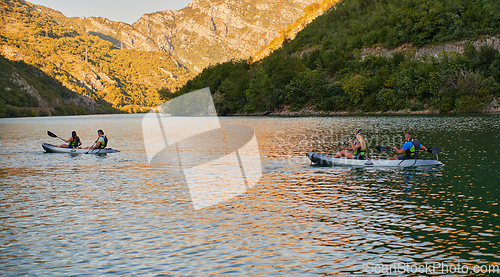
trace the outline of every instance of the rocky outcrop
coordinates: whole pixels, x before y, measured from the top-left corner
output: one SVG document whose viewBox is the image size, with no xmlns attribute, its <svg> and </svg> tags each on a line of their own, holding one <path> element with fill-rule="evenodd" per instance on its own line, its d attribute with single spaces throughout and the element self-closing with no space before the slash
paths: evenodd
<svg viewBox="0 0 500 277">
<path fill-rule="evenodd" d="M 500 98 L 496 98 L 492 100 L 492 102 L 486 105 L 483 111 L 485 113 L 494 113 L 499 114 L 500 112 L 500 106 L 499 102 Z"/>
<path fill-rule="evenodd" d="M 38 108 L 51 110 L 53 107 L 73 102 L 77 104 L 91 109 L 91 110 L 95 109 L 96 101 L 93 99 L 84 95 L 79 95 L 81 94 L 74 93 L 74 97 L 70 97 L 64 100 L 57 98 L 51 103 L 49 103 L 42 98 L 37 89 L 30 85 L 28 81 L 22 77 L 17 73 L 14 72 L 11 79 L 14 84 L 18 86 L 21 90 L 26 92 L 37 99 L 39 103 L 39 107 Z"/>
<path fill-rule="evenodd" d="M 24 60 L 25 58 L 25 56 L 15 47 L 7 45 L 3 45 L 0 52 L 4 57 L 14 60 Z"/>
<path fill-rule="evenodd" d="M 419 49 L 415 52 L 416 57 L 422 57 L 426 55 L 435 57 L 437 58 L 441 52 L 451 52 L 464 53 L 465 46 L 469 43 L 476 47 L 477 50 L 484 46 L 489 46 L 494 48 L 500 50 L 500 36 L 494 36 L 492 37 L 488 37 L 480 38 L 476 40 L 465 40 L 437 45 L 429 47 L 424 47 Z"/>
<path fill-rule="evenodd" d="M 192 70 L 198 72 L 209 65 L 234 59 L 247 59 L 263 46 L 267 44 L 280 33 L 281 29 L 292 23 L 303 14 L 303 8 L 319 0 L 301 0 L 286 2 L 271 0 L 265 0 L 257 2 L 249 1 L 194 0 L 185 9 L 178 11 L 163 11 L 151 14 L 147 14 L 133 24 L 134 28 L 145 34 L 161 48 L 166 50 Z"/>
<path fill-rule="evenodd" d="M 37 99 L 39 103 L 39 107 L 45 108 L 49 107 L 49 104 L 42 98 L 37 90 L 32 86 L 23 78 L 18 74 L 14 72 L 12 75 L 12 82 L 18 86 L 21 90 L 26 92 Z"/>
<path fill-rule="evenodd" d="M 396 52 L 401 51 L 413 53 L 416 58 L 421 58 L 425 56 L 430 56 L 438 58 L 440 53 L 445 52 L 456 52 L 461 54 L 464 53 L 465 46 L 470 43 L 475 46 L 477 50 L 484 46 L 489 46 L 494 48 L 500 51 L 500 36 L 493 36 L 489 37 L 485 37 L 474 40 L 465 40 L 454 42 L 446 43 L 430 46 L 419 48 L 418 49 L 409 44 L 405 44 L 397 48 L 393 49 L 386 49 L 381 47 L 373 48 L 367 48 L 362 50 L 361 57 L 363 59 L 369 55 L 377 55 L 386 57 L 390 57 Z"/>
<path fill-rule="evenodd" d="M 315 19 L 326 11 L 335 6 L 341 0 L 323 0 L 311 5 L 304 9 L 304 14 L 300 17 L 292 24 L 287 26 L 280 35 L 276 37 L 266 45 L 253 54 L 251 58 L 251 62 L 254 62 L 264 58 L 271 54 L 274 51 L 280 48 L 285 40 L 293 40 L 301 30 L 302 30 L 310 23 Z"/>
<path fill-rule="evenodd" d="M 90 34 L 95 35 L 103 39 L 112 42 L 117 47 L 127 49 L 134 49 L 142 51 L 161 51 L 157 44 L 149 39 L 149 38 L 133 28 L 131 25 L 121 22 L 116 22 L 100 17 L 97 18 L 93 17 L 80 17 L 79 19 L 83 22 L 86 27 L 86 31 Z"/>
<path fill-rule="evenodd" d="M 304 14 L 303 9 L 314 3 L 323 2 L 319 0 L 305 0 L 283 1 L 270 0 L 252 1 L 194 0 L 186 8 L 177 11 L 167 10 L 144 15 L 132 25 L 120 22 L 115 22 L 102 18 L 79 18 L 85 24 L 87 32 L 113 42 L 118 47 L 148 51 L 160 51 L 167 52 L 192 71 L 199 72 L 208 65 L 235 59 L 247 59 L 264 46 L 268 44 L 284 29 Z M 305 24 L 310 23 L 310 19 Z"/>
</svg>

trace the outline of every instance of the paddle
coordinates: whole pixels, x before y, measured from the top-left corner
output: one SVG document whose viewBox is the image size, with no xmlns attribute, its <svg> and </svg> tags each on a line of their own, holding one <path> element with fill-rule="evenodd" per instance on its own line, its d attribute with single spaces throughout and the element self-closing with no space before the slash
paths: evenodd
<svg viewBox="0 0 500 277">
<path fill-rule="evenodd" d="M 85 154 L 88 154 L 89 152 L 95 150 L 91 148 L 96 144 L 97 141 L 94 142 L 94 143 Z"/>
<path fill-rule="evenodd" d="M 98 141 L 97 139 L 92 146 L 89 148 L 92 148 Z M 104 148 L 99 148 L 99 151 L 98 149 L 97 154 L 101 152 L 100 151 Z M 92 151 L 96 149 L 89 149 L 90 150 L 85 153 L 87 154 L 92 150 Z"/>
<path fill-rule="evenodd" d="M 392 147 L 382 146 L 378 146 L 377 145 L 376 150 L 380 152 L 385 152 L 390 150 L 394 150 L 393 149 Z"/>
<path fill-rule="evenodd" d="M 359 129 L 355 134 L 354 136 L 350 141 L 356 138 L 356 136 L 362 132 L 362 129 Z M 343 143 L 346 144 L 350 142 L 348 141 L 346 142 Z"/>
<path fill-rule="evenodd" d="M 432 148 L 427 148 L 427 152 L 434 154 L 440 153 L 439 152 L 439 148 L 435 147 L 430 147 Z"/>
<path fill-rule="evenodd" d="M 59 137 L 50 131 L 47 131 L 47 135 L 54 138 L 58 138 L 64 141 L 65 141 L 65 140 Z"/>
<path fill-rule="evenodd" d="M 359 129 L 355 134 L 353 138 L 352 139 L 348 141 L 343 143 L 344 145 L 349 143 L 350 142 L 354 139 L 355 139 L 357 135 L 361 133 L 362 129 Z M 336 155 L 342 155 L 338 153 L 341 153 L 343 151 L 349 151 L 349 148 L 347 148 L 343 146 L 337 153 L 334 157 L 338 156 Z"/>
<path fill-rule="evenodd" d="M 393 149 L 392 147 L 382 146 L 378 146 L 377 145 L 376 150 L 380 152 L 385 152 Z M 430 147 L 432 148 L 427 148 L 427 152 L 434 154 L 440 153 L 439 152 L 439 148 L 435 147 Z"/>
<path fill-rule="evenodd" d="M 355 139 L 357 135 L 361 133 L 362 131 L 362 129 L 359 129 L 355 134 L 353 139 Z"/>
</svg>

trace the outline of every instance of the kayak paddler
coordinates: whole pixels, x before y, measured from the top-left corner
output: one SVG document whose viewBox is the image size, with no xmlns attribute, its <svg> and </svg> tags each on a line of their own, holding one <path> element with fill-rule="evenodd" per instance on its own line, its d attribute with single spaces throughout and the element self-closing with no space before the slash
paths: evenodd
<svg viewBox="0 0 500 277">
<path fill-rule="evenodd" d="M 69 144 L 60 145 L 59 147 L 70 148 L 78 148 L 82 144 L 79 137 L 77 135 L 76 131 L 72 131 L 72 137 L 69 139 L 64 141 Z"/>
<path fill-rule="evenodd" d="M 104 133 L 100 128 L 97 132 L 99 137 L 98 138 L 95 142 L 93 146 L 85 148 L 88 149 L 103 149 L 107 146 L 108 142 L 108 140 Z"/>
<path fill-rule="evenodd" d="M 334 157 L 335 158 L 339 158 L 343 156 L 347 158 L 348 159 L 366 159 L 366 143 L 361 133 L 358 131 L 359 132 L 355 134 L 356 140 L 354 144 L 352 140 L 349 140 L 351 147 L 341 151 L 337 153 Z"/>
<path fill-rule="evenodd" d="M 405 137 L 406 141 L 403 145 L 401 149 L 397 148 L 398 147 L 393 147 L 395 151 L 399 154 L 405 154 L 400 156 L 394 156 L 387 159 L 389 160 L 398 160 L 413 159 L 417 158 L 418 150 L 427 150 L 427 148 L 421 144 L 420 143 L 417 139 L 413 137 L 412 133 L 409 131 L 405 133 Z"/>
</svg>

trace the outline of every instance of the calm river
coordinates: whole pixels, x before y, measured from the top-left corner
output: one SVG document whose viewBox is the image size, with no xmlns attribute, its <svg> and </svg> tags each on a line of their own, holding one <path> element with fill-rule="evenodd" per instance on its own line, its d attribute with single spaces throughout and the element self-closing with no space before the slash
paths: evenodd
<svg viewBox="0 0 500 277">
<path fill-rule="evenodd" d="M 453 275 L 488 275 L 500 266 L 500 116 L 358 116 L 281 118 L 275 117 L 239 117 L 219 118 L 222 125 L 244 125 L 253 128 L 259 146 L 263 172 L 259 183 L 228 201 L 201 209 L 194 209 L 190 196 L 182 180 L 159 167 L 150 167 L 146 156 L 141 124 L 144 115 L 98 115 L 90 116 L 0 119 L 0 274 L 4 276 L 19 275 L 235 275 L 313 275 L 336 274 L 353 276 L 369 274 L 384 275 L 389 271 L 396 274 L 426 275 L 446 273 Z M 412 130 L 426 147 L 440 147 L 439 159 L 445 166 L 433 168 L 360 168 L 311 166 L 305 156 L 307 151 L 336 152 L 359 127 L 373 150 L 376 145 L 402 146 L 405 130 Z M 86 147 L 93 144 L 98 129 L 103 129 L 109 139 L 109 146 L 122 152 L 108 155 L 78 155 L 45 153 L 41 147 L 42 142 L 61 144 L 61 140 L 47 136 L 48 130 L 67 140 L 75 129 Z M 425 153 L 425 158 L 434 159 L 436 155 Z M 202 181 L 206 176 L 199 174 L 195 177 Z M 371 157 L 380 154 L 370 150 Z"/>
</svg>

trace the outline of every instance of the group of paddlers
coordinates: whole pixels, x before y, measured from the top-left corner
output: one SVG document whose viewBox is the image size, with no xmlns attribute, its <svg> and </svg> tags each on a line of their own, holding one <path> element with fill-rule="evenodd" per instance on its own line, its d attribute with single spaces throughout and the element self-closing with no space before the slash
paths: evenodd
<svg viewBox="0 0 500 277">
<path fill-rule="evenodd" d="M 97 131 L 98 135 L 98 139 L 96 140 L 92 146 L 83 148 L 84 149 L 103 149 L 107 146 L 108 142 L 108 140 L 103 131 L 101 129 Z M 82 144 L 80 139 L 77 135 L 76 131 L 72 131 L 72 136 L 68 140 L 64 140 L 67 144 L 60 145 L 59 147 L 72 148 L 82 148 L 80 147 Z"/>
<path fill-rule="evenodd" d="M 393 147 L 393 148 L 399 155 L 388 158 L 388 160 L 396 160 L 415 159 L 417 156 L 418 150 L 427 150 L 427 148 L 421 144 L 416 138 L 413 138 L 413 134 L 409 131 L 405 133 L 405 139 L 406 141 L 401 148 Z M 342 150 L 337 153 L 334 157 L 335 158 L 345 157 L 349 159 L 369 159 L 366 155 L 366 150 L 367 146 L 362 134 L 359 130 L 355 135 L 356 141 L 349 140 L 351 147 Z"/>
</svg>

